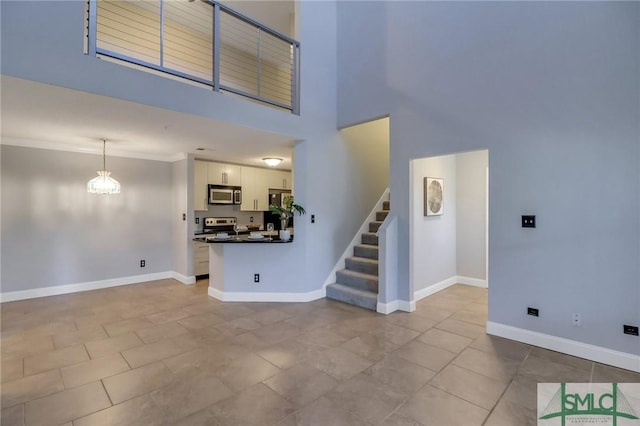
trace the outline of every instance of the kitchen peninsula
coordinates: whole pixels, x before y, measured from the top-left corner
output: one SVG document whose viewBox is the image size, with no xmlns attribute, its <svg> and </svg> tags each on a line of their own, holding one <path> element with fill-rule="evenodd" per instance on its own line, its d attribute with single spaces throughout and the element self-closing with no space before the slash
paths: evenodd
<svg viewBox="0 0 640 426">
<path fill-rule="evenodd" d="M 285 241 L 278 238 L 276 233 L 264 232 L 265 236 L 261 238 L 251 238 L 251 235 L 235 235 L 230 233 L 228 238 L 216 238 L 212 236 L 198 236 L 192 240 L 208 245 L 209 288 L 208 295 L 223 301 L 289 301 L 288 295 L 282 293 L 282 289 L 295 287 L 299 279 L 286 273 L 286 267 L 296 256 L 297 241 L 292 237 Z"/>
<path fill-rule="evenodd" d="M 293 242 L 293 236 L 287 240 L 283 240 L 275 236 L 264 236 L 261 238 L 253 238 L 249 235 L 240 235 L 238 236 L 229 236 L 228 238 L 204 237 L 199 237 L 193 238 L 193 241 L 204 243 L 215 244 L 236 244 L 240 243 L 257 244 L 274 243 L 278 244 L 289 243 Z"/>
<path fill-rule="evenodd" d="M 280 244 L 292 241 L 283 241 L 279 238 L 280 234 L 280 230 L 263 230 L 263 225 L 248 222 L 244 225 L 239 225 L 236 217 L 230 216 L 220 217 L 205 217 L 200 219 L 203 227 L 195 233 L 193 238 L 194 256 L 194 274 L 198 277 L 202 278 L 209 275 L 209 247 L 211 243 L 220 244 L 225 243 L 230 244 L 247 243 L 242 246 L 253 244 L 259 245 L 273 243 Z M 287 230 L 289 236 L 283 240 L 289 240 L 293 234 L 293 228 Z M 267 224 L 268 228 L 274 227 L 274 224 Z M 275 223 L 276 226 L 281 224 Z"/>
</svg>

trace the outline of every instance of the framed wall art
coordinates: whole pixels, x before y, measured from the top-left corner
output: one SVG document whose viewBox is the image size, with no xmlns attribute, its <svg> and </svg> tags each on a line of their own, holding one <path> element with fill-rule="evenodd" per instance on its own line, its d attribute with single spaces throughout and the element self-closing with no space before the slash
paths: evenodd
<svg viewBox="0 0 640 426">
<path fill-rule="evenodd" d="M 440 178 L 424 177 L 424 216 L 435 216 L 442 215 L 444 211 L 444 179 Z"/>
</svg>

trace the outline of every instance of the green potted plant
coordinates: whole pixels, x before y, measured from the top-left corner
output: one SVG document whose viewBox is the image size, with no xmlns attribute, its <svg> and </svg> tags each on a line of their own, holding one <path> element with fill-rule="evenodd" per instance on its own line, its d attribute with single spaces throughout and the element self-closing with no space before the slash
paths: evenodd
<svg viewBox="0 0 640 426">
<path fill-rule="evenodd" d="M 281 230 L 286 230 L 289 224 L 290 219 L 296 212 L 300 215 L 304 215 L 306 212 L 304 208 L 300 205 L 294 203 L 294 196 L 285 196 L 282 205 L 271 204 L 268 209 L 272 212 L 280 215 L 281 225 Z"/>
</svg>

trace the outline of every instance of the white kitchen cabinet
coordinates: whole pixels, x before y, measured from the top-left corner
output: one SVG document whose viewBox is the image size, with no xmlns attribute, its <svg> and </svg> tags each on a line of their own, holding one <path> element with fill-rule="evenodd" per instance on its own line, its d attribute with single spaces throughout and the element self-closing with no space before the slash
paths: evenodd
<svg viewBox="0 0 640 426">
<path fill-rule="evenodd" d="M 208 184 L 222 185 L 241 186 L 241 167 L 239 166 L 221 163 L 208 162 Z"/>
<path fill-rule="evenodd" d="M 268 174 L 268 178 L 269 188 L 276 189 L 291 190 L 291 172 L 276 170 L 267 170 Z"/>
<path fill-rule="evenodd" d="M 198 161 L 194 161 L 194 176 L 193 199 L 193 206 L 195 211 L 204 211 L 208 210 L 208 186 L 207 188 L 208 180 L 208 162 Z"/>
<path fill-rule="evenodd" d="M 194 242 L 194 275 L 197 276 L 209 274 L 209 243 Z"/>
<path fill-rule="evenodd" d="M 242 167 L 241 173 L 242 191 L 243 201 L 241 206 L 241 210 L 246 211 L 269 211 L 269 189 L 282 189 L 291 190 L 291 172 L 251 167 Z"/>
<path fill-rule="evenodd" d="M 269 170 L 251 167 L 242 167 L 241 174 L 242 198 L 241 211 L 268 211 L 269 207 L 268 201 L 269 195 Z"/>
</svg>

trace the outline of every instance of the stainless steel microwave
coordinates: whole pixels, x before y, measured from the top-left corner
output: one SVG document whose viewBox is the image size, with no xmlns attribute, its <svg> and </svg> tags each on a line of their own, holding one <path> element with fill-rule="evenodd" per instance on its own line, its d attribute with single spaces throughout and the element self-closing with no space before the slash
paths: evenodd
<svg viewBox="0 0 640 426">
<path fill-rule="evenodd" d="M 234 186 L 214 185 L 208 185 L 208 204 L 212 205 L 221 204 L 229 204 L 233 205 L 242 203 L 242 196 L 241 187 Z"/>
</svg>

